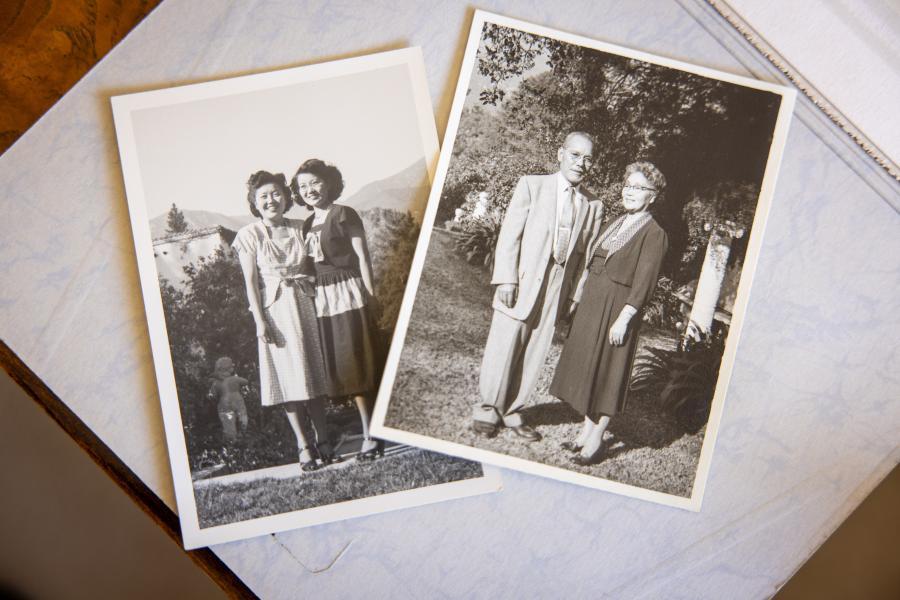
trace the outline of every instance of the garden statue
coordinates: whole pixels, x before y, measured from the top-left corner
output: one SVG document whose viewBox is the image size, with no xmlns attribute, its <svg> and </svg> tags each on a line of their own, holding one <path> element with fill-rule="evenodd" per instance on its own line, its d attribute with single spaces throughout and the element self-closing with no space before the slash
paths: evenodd
<svg viewBox="0 0 900 600">
<path fill-rule="evenodd" d="M 746 231 L 731 220 L 727 220 L 717 224 L 706 222 L 703 230 L 711 232 L 692 307 L 688 324 L 685 328 L 684 341 L 698 342 L 709 337 L 720 294 L 733 239 L 740 239 Z"/>
</svg>

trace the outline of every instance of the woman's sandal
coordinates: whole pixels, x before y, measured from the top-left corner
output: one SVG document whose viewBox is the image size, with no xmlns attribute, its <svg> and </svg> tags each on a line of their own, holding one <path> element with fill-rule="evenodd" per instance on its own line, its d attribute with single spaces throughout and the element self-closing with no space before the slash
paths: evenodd
<svg viewBox="0 0 900 600">
<path fill-rule="evenodd" d="M 592 466 L 601 463 L 604 458 L 603 445 L 601 445 L 590 457 L 586 457 L 579 453 L 570 458 L 572 462 L 579 466 Z"/>
<path fill-rule="evenodd" d="M 329 466 L 329 465 L 342 462 L 343 458 L 334 451 L 334 445 L 329 441 L 325 441 L 315 447 L 323 466 Z"/>
<path fill-rule="evenodd" d="M 372 438 L 364 438 L 362 446 L 356 457 L 357 462 L 371 462 L 384 455 L 384 442 L 381 440 L 376 440 Z"/>
<path fill-rule="evenodd" d="M 309 472 L 317 470 L 322 467 L 317 461 L 316 455 L 313 452 L 313 448 L 306 446 L 300 450 L 299 457 L 299 461 L 302 472 Z M 310 458 L 306 461 L 303 460 L 303 453 L 305 451 Z"/>
</svg>

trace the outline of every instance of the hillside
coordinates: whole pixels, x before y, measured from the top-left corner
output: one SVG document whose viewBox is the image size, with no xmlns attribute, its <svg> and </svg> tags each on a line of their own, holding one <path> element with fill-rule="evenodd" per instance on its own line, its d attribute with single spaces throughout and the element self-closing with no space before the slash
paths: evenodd
<svg viewBox="0 0 900 600">
<path fill-rule="evenodd" d="M 389 177 L 367 184 L 351 196 L 341 199 L 340 203 L 348 205 L 359 211 L 363 211 L 373 208 L 383 208 L 395 210 L 401 212 L 411 212 L 417 220 L 421 222 L 430 189 L 425 160 L 422 159 L 399 172 Z"/>
</svg>

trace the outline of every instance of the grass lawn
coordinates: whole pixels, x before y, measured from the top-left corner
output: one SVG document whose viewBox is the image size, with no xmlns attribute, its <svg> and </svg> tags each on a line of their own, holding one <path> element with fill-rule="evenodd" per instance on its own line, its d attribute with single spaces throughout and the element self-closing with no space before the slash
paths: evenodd
<svg viewBox="0 0 900 600">
<path fill-rule="evenodd" d="M 480 464 L 418 449 L 413 449 L 401 454 L 386 456 L 371 463 L 353 464 L 338 468 L 328 468 L 301 475 L 298 464 L 296 478 L 286 479 L 267 478 L 254 481 L 225 484 L 212 483 L 195 489 L 199 526 L 203 528 L 226 524 L 406 490 L 482 476 Z"/>
<path fill-rule="evenodd" d="M 705 428 L 696 433 L 686 432 L 672 419 L 656 410 L 647 395 L 631 394 L 626 412 L 612 418 L 607 434 L 606 459 L 597 465 L 582 467 L 570 463 L 570 454 L 560 448 L 560 442 L 575 439 L 583 417 L 547 392 L 559 356 L 560 344 L 554 343 L 539 382 L 537 391 L 524 413 L 527 422 L 537 428 L 545 438 L 539 443 L 526 443 L 507 430 L 491 440 L 478 437 L 471 431 L 471 408 L 479 397 L 478 384 L 480 365 L 491 318 L 489 272 L 485 269 L 469 265 L 453 253 L 451 237 L 436 228 L 431 240 L 385 422 L 390 427 L 584 473 L 614 481 L 684 497 L 690 496 Z M 638 352 L 647 345 L 674 348 L 675 338 L 663 332 L 645 328 L 641 333 Z"/>
</svg>

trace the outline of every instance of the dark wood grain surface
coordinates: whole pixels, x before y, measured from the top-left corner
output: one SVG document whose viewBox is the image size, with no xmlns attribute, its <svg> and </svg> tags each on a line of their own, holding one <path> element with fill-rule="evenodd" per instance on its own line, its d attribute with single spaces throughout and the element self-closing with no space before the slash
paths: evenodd
<svg viewBox="0 0 900 600">
<path fill-rule="evenodd" d="M 10 146 L 120 40 L 158 4 L 160 0 L 0 0 L 0 97 L 0 154 Z"/>
<path fill-rule="evenodd" d="M 158 4 L 160 0 L 0 0 L 0 154 L 5 151 Z M 71 411 L 15 353 L 4 341 L 0 340 L 0 363 L 10 375 L 172 539 L 180 548 L 181 540 L 178 516 Z M 211 551 L 203 549 L 189 552 L 189 556 L 232 597 L 254 598 L 252 591 Z"/>
</svg>

